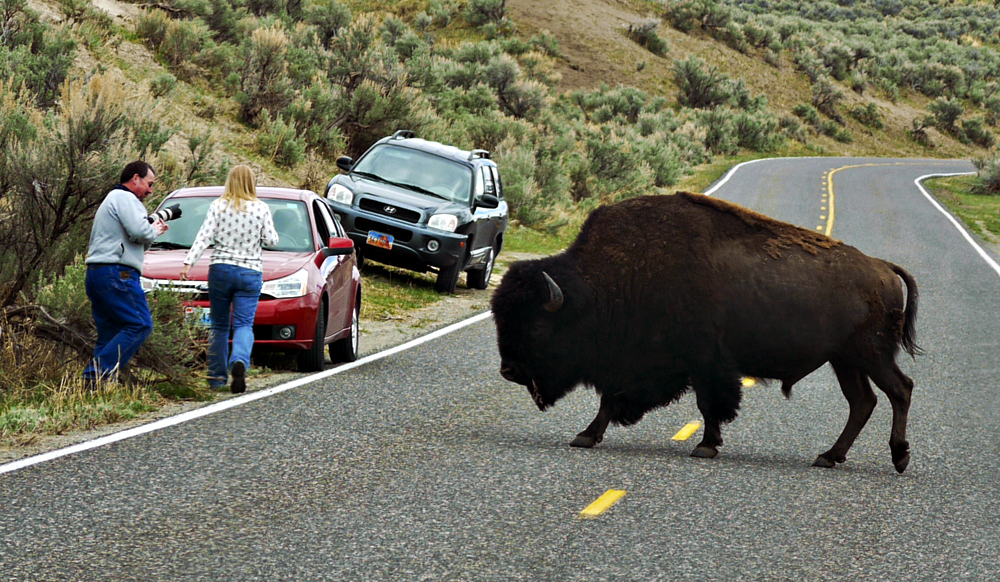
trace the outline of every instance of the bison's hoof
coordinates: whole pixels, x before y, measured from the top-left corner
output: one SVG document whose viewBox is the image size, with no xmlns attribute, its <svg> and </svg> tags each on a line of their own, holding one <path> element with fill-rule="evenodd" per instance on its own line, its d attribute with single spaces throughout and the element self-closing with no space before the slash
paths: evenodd
<svg viewBox="0 0 1000 582">
<path fill-rule="evenodd" d="M 714 458 L 718 455 L 718 450 L 713 448 L 703 446 L 699 446 L 694 449 L 691 454 L 692 457 L 710 459 Z"/>
<path fill-rule="evenodd" d="M 836 466 L 836 462 L 828 459 L 822 455 L 819 455 L 811 466 L 815 467 L 832 468 Z"/>
<path fill-rule="evenodd" d="M 897 460 L 894 460 L 894 466 L 898 473 L 902 474 L 907 467 L 910 460 L 910 454 L 907 452 L 904 456 Z"/>
<path fill-rule="evenodd" d="M 571 447 L 584 448 L 592 448 L 598 444 L 598 440 L 590 436 L 582 435 L 577 435 L 574 439 L 570 444 Z"/>
</svg>

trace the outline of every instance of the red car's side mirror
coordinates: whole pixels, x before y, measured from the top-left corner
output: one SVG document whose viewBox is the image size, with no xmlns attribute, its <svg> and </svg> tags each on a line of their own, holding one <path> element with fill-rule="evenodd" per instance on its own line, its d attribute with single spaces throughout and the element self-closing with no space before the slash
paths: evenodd
<svg viewBox="0 0 1000 582">
<path fill-rule="evenodd" d="M 328 246 L 322 249 L 323 256 L 328 257 L 338 255 L 346 255 L 354 252 L 354 244 L 352 240 L 348 238 L 335 237 L 331 237 L 328 242 Z"/>
</svg>

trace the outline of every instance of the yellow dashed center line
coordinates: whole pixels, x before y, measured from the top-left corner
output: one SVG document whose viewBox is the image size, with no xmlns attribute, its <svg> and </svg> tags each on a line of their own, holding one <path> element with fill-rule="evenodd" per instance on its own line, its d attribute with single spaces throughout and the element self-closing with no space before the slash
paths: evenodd
<svg viewBox="0 0 1000 582">
<path fill-rule="evenodd" d="M 691 437 L 697 430 L 701 428 L 701 421 L 692 421 L 686 425 L 672 437 L 672 440 L 677 441 L 684 441 Z"/>
<path fill-rule="evenodd" d="M 582 511 L 579 514 L 581 518 L 595 518 L 601 515 L 622 498 L 627 493 L 623 490 L 610 489 L 606 492 Z"/>
</svg>

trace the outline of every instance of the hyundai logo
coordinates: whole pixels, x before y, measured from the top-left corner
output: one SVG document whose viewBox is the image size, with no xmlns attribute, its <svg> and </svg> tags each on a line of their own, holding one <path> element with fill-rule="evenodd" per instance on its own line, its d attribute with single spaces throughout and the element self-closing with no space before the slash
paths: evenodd
<svg viewBox="0 0 1000 582">
<path fill-rule="evenodd" d="M 384 210 L 386 214 L 395 214 L 397 210 L 395 207 L 388 205 L 384 207 Z"/>
</svg>

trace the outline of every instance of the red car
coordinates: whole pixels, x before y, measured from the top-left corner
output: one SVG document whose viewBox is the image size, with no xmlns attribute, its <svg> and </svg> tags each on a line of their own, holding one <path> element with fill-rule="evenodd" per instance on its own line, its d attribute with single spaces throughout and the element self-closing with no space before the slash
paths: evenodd
<svg viewBox="0 0 1000 582">
<path fill-rule="evenodd" d="M 329 345 L 330 358 L 335 363 L 356 360 L 359 348 L 359 318 L 362 296 L 360 275 L 353 250 L 353 245 L 323 199 L 312 191 L 270 187 L 257 187 L 257 196 L 269 205 L 280 240 L 277 245 L 263 249 L 263 286 L 254 323 L 254 348 L 296 352 L 299 371 L 319 371 L 325 368 L 325 346 Z M 192 296 L 187 311 L 209 326 L 208 274 L 212 250 L 211 246 L 191 269 L 188 281 L 179 281 L 179 274 L 188 251 L 207 213 L 209 205 L 223 193 L 223 186 L 178 189 L 171 193 L 159 206 L 179 204 L 182 216 L 168 222 L 169 230 L 155 240 L 144 257 L 142 284 L 146 291 L 169 286 Z"/>
</svg>

